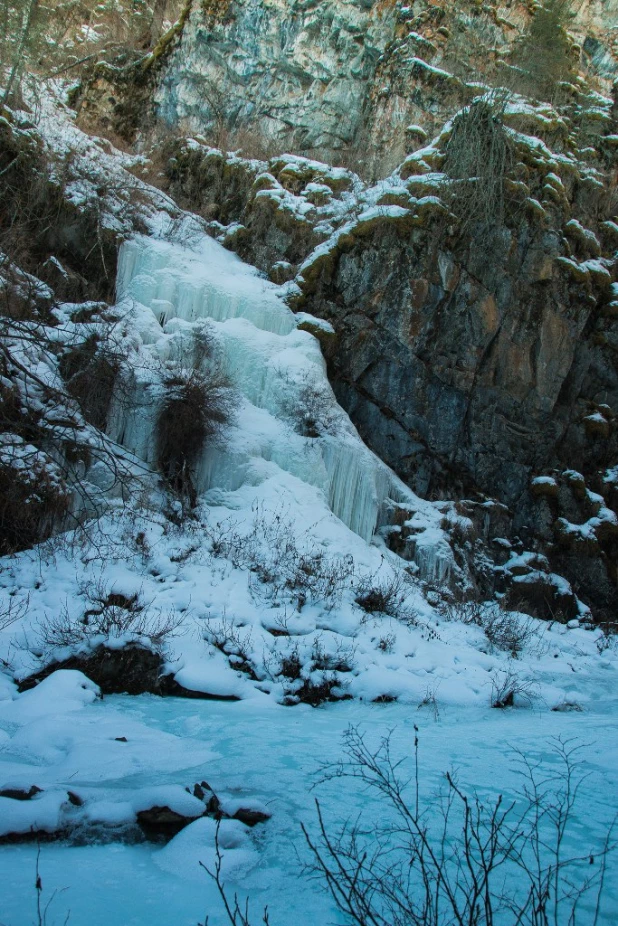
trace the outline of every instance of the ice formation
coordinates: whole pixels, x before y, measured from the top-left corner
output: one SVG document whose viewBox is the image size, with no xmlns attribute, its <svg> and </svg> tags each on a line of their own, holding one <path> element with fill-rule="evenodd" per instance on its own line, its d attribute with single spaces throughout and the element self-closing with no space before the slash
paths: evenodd
<svg viewBox="0 0 618 926">
<path fill-rule="evenodd" d="M 431 523 L 439 516 L 432 506 L 420 500 L 365 446 L 333 395 L 318 342 L 312 334 L 297 327 L 297 319 L 281 299 L 281 290 L 212 239 L 202 236 L 189 243 L 140 236 L 125 242 L 120 251 L 117 289 L 119 302 L 132 319 L 131 332 L 138 331 L 145 351 L 160 363 L 174 361 L 187 369 L 213 360 L 196 357 L 194 344 L 207 321 L 220 368 L 239 395 L 237 424 L 225 441 L 205 451 L 194 480 L 199 493 L 215 489 L 234 491 L 246 484 L 256 484 L 274 474 L 274 466 L 321 490 L 332 512 L 367 542 L 397 504 L 423 511 Z M 113 436 L 148 462 L 153 462 L 156 404 L 145 400 L 153 385 L 152 367 L 134 371 L 131 402 L 117 403 L 111 425 Z M 440 554 L 436 560 L 423 549 L 423 571 L 443 578 L 446 569 L 444 545 L 440 545 Z M 317 436 L 307 437 L 298 432 L 298 422 L 309 404 L 318 421 Z"/>
</svg>

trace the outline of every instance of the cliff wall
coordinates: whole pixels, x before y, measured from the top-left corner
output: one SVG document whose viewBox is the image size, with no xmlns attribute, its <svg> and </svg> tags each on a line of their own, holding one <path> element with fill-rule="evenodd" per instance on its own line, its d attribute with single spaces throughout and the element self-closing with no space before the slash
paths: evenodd
<svg viewBox="0 0 618 926">
<path fill-rule="evenodd" d="M 223 133 L 246 143 L 250 133 L 277 150 L 295 152 L 356 165 L 377 176 L 391 170 L 423 139 L 436 133 L 446 120 L 475 94 L 471 82 L 504 79 L 513 45 L 530 20 L 533 5 L 515 0 L 502 4 L 483 4 L 476 0 L 416 0 L 407 4 L 385 0 L 207 0 L 195 5 L 179 46 L 165 70 L 155 98 L 159 117 L 184 132 L 202 132 L 216 142 Z M 607 89 L 618 72 L 618 3 L 614 0 L 576 1 L 570 26 L 575 57 Z"/>
</svg>

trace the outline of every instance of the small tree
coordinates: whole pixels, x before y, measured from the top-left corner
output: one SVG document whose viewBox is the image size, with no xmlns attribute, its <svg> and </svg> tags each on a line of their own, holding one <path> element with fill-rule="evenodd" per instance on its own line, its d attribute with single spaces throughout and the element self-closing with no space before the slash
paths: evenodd
<svg viewBox="0 0 618 926">
<path fill-rule="evenodd" d="M 560 82 L 569 80 L 574 76 L 575 68 L 573 53 L 573 44 L 567 32 L 567 26 L 571 17 L 572 0 L 545 0 L 535 13 L 528 27 L 515 47 L 513 60 L 516 70 L 515 84 L 527 93 L 538 98 L 551 100 L 555 95 Z"/>
<path fill-rule="evenodd" d="M 0 48 L 0 63 L 9 69 L 2 97 L 2 106 L 6 105 L 17 78 L 27 59 L 28 53 L 36 35 L 38 14 L 40 9 L 40 0 L 29 0 L 24 4 L 2 0 L 1 17 L 4 28 Z"/>
</svg>

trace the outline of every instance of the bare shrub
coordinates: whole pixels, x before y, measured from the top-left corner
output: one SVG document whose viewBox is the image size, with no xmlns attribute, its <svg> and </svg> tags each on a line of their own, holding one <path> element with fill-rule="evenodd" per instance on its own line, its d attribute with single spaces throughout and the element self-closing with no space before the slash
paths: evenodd
<svg viewBox="0 0 618 926">
<path fill-rule="evenodd" d="M 97 428 L 104 430 L 107 423 L 108 414 L 121 363 L 119 352 L 112 348 L 109 338 L 104 344 L 100 333 L 92 332 L 82 341 L 69 347 L 60 358 L 59 365 L 60 372 L 66 383 L 69 394 L 76 399 L 84 417 Z"/>
<path fill-rule="evenodd" d="M 513 658 L 518 658 L 524 650 L 538 635 L 534 621 L 530 618 L 522 618 L 520 614 L 509 610 L 494 602 L 468 601 L 449 605 L 441 610 L 443 614 L 448 620 L 458 620 L 465 624 L 476 626 L 483 630 L 491 646 L 508 653 Z"/>
<path fill-rule="evenodd" d="M 618 622 L 606 622 L 599 625 L 599 632 L 595 642 L 599 655 L 609 650 L 616 650 L 618 643 Z"/>
<path fill-rule="evenodd" d="M 501 670 L 495 673 L 492 679 L 491 707 L 501 709 L 516 706 L 516 699 L 528 706 L 532 705 L 535 695 L 535 687 L 533 681 L 520 675 L 512 666 L 507 666 L 506 670 Z"/>
<path fill-rule="evenodd" d="M 521 619 L 517 614 L 496 606 L 490 606 L 484 610 L 482 627 L 491 645 L 510 654 L 513 658 L 517 658 L 525 648 L 537 635 L 536 628 L 531 618 Z"/>
<path fill-rule="evenodd" d="M 224 615 L 220 620 L 214 621 L 208 619 L 204 634 L 204 639 L 227 657 L 233 668 L 246 674 L 253 680 L 257 680 L 258 677 L 256 673 L 251 652 L 251 631 L 243 635 L 235 622 Z"/>
<path fill-rule="evenodd" d="M 437 722 L 440 718 L 440 713 L 437 698 L 437 685 L 427 685 L 425 694 L 417 706 L 417 710 L 428 709 L 432 715 L 435 722 Z"/>
<path fill-rule="evenodd" d="M 200 865 L 215 884 L 229 923 L 233 926 L 251 926 L 251 921 L 249 913 L 249 899 L 246 900 L 244 907 L 241 907 L 237 893 L 231 899 L 226 892 L 224 880 L 222 874 L 223 859 L 219 834 L 221 822 L 218 819 L 215 832 L 215 863 L 212 869 L 200 861 Z M 270 926 L 267 906 L 265 907 L 261 919 L 263 926 Z M 207 914 L 203 923 L 199 923 L 198 926 L 209 926 L 210 918 Z"/>
<path fill-rule="evenodd" d="M 326 389 L 318 380 L 308 375 L 303 378 L 299 390 L 298 385 L 290 383 L 290 392 L 283 400 L 283 412 L 298 433 L 305 437 L 312 438 L 318 438 L 324 434 L 332 432 L 336 419 L 331 397 Z"/>
<path fill-rule="evenodd" d="M 0 554 L 7 554 L 30 546 L 48 538 L 63 521 L 70 508 L 70 491 L 62 472 L 50 456 L 14 433 L 0 433 Z"/>
<path fill-rule="evenodd" d="M 506 199 L 505 177 L 515 161 L 513 143 L 504 124 L 504 115 L 509 99 L 508 91 L 493 90 L 472 102 L 455 117 L 450 137 L 446 145 L 444 171 L 451 179 L 444 192 L 450 206 L 466 226 L 478 224 L 487 230 L 499 226 L 504 222 Z"/>
<path fill-rule="evenodd" d="M 346 645 L 341 639 L 337 643 L 334 652 L 327 652 L 324 646 L 320 635 L 317 635 L 314 639 L 312 646 L 311 657 L 311 670 L 334 671 L 341 673 L 351 672 L 354 668 L 355 652 L 355 647 Z"/>
<path fill-rule="evenodd" d="M 240 525 L 228 520 L 206 526 L 213 556 L 227 558 L 236 568 L 247 568 L 257 579 L 260 586 L 254 586 L 255 592 L 280 602 L 294 602 L 298 611 L 309 601 L 320 602 L 327 608 L 332 608 L 338 603 L 353 574 L 354 566 L 351 556 L 332 556 L 313 543 L 305 547 L 297 537 L 293 523 L 280 512 L 270 512 L 260 508 L 254 515 L 252 523 L 247 530 L 239 530 Z"/>
<path fill-rule="evenodd" d="M 6 604 L 0 605 L 0 631 L 5 630 L 14 623 L 24 617 L 28 610 L 29 604 L 29 599 L 28 595 L 25 599 L 17 600 L 10 596 Z"/>
<path fill-rule="evenodd" d="M 341 676 L 353 670 L 355 653 L 353 648 L 339 642 L 334 652 L 326 652 L 319 634 L 312 641 L 311 650 L 302 648 L 298 640 L 276 639 L 264 657 L 264 669 L 266 674 L 273 682 L 283 682 L 283 703 L 289 705 L 304 703 L 316 706 L 326 701 L 333 701 L 345 699 L 350 696 L 346 694 L 347 683 Z"/>
<path fill-rule="evenodd" d="M 361 578 L 356 587 L 355 600 L 359 607 L 368 614 L 383 614 L 397 619 L 409 625 L 415 625 L 417 621 L 417 611 L 406 602 L 410 593 L 410 588 L 402 573 L 397 572 L 385 578 L 378 578 L 375 574 Z"/>
<path fill-rule="evenodd" d="M 351 727 L 344 737 L 345 759 L 324 771 L 322 781 L 344 780 L 344 788 L 350 789 L 350 779 L 378 798 L 375 820 L 369 813 L 333 832 L 316 800 L 319 833 L 315 838 L 303 823 L 302 828 L 312 859 L 308 872 L 319 875 L 346 921 L 362 926 L 465 926 L 495 926 L 506 922 L 527 926 L 585 922 L 589 926 L 596 926 L 599 920 L 608 852 L 614 849 L 611 826 L 600 844 L 570 855 L 567 843 L 575 837 L 577 846 L 582 844 L 575 813 L 584 776 L 579 768 L 578 752 L 582 747 L 572 740 L 558 739 L 551 744 L 552 768 L 533 763 L 520 753 L 515 754 L 523 786 L 511 799 L 500 795 L 493 801 L 465 793 L 451 773 L 446 773 L 446 783 L 439 799 L 421 800 L 418 733 L 415 737 L 414 769 L 410 778 L 404 778 L 399 762 L 392 755 L 390 737 L 385 737 L 377 748 L 371 748 L 357 728 Z M 578 907 L 585 896 L 589 899 L 589 908 L 580 919 Z"/>
<path fill-rule="evenodd" d="M 303 667 L 299 649 L 298 643 L 294 643 L 289 650 L 281 655 L 279 666 L 279 674 L 287 679 L 294 680 L 300 679 Z"/>
<path fill-rule="evenodd" d="M 379 638 L 378 642 L 377 647 L 380 651 L 386 654 L 389 654 L 393 652 L 396 641 L 396 637 L 394 633 L 391 632 L 386 634 Z"/>
<path fill-rule="evenodd" d="M 334 672 L 326 672 L 303 678 L 300 684 L 290 689 L 284 697 L 283 703 L 289 705 L 304 703 L 316 707 L 326 702 L 331 702 L 348 699 L 350 695 L 345 694 L 345 686 Z"/>
<path fill-rule="evenodd" d="M 164 380 L 167 391 L 156 422 L 157 447 L 157 462 L 164 476 L 174 491 L 180 496 L 188 499 L 192 508 L 196 502 L 196 492 L 193 483 L 193 472 L 195 465 L 207 442 L 220 434 L 232 418 L 232 394 L 227 379 L 216 371 L 208 374 L 192 371 L 188 373 L 183 372 Z"/>
<path fill-rule="evenodd" d="M 43 619 L 39 622 L 37 634 L 42 645 L 53 648 L 97 645 L 103 640 L 125 638 L 129 641 L 147 641 L 157 652 L 163 648 L 167 640 L 177 634 L 183 621 L 182 615 L 173 612 L 165 613 L 154 611 L 151 605 L 145 602 L 139 593 L 128 596 L 113 589 L 101 580 L 80 589 L 90 606 L 78 617 L 71 616 L 66 606 L 57 614 Z"/>
</svg>

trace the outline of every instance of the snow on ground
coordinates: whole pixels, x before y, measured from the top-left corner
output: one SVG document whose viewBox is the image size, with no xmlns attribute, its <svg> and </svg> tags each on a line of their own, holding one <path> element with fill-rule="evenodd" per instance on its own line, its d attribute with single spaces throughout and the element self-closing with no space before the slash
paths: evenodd
<svg viewBox="0 0 618 926">
<path fill-rule="evenodd" d="M 231 884 L 271 907 L 273 925 L 295 919 L 308 926 L 337 920 L 320 886 L 300 878 L 295 846 L 303 854 L 298 822 L 316 823 L 310 790 L 318 760 L 336 761 L 341 752 L 341 734 L 349 723 L 364 725 L 374 739 L 392 726 L 396 752 L 410 760 L 414 723 L 421 725 L 424 793 L 431 795 L 446 768 L 459 767 L 461 784 L 488 795 L 517 786 L 511 746 L 551 762 L 548 738 L 559 735 L 583 740 L 585 769 L 593 774 L 576 824 L 581 839 L 596 838 L 613 816 L 617 781 L 616 692 L 618 657 L 612 641 L 582 624 L 545 623 L 490 607 L 473 610 L 450 605 L 426 582 L 447 583 L 452 565 L 440 525 L 445 510 L 418 499 L 364 446 L 330 391 L 318 343 L 283 303 L 281 291 L 202 234 L 200 223 L 174 212 L 163 200 L 149 211 L 149 227 L 159 238 L 134 237 L 122 247 L 119 272 L 120 339 L 133 372 L 133 398 L 150 393 L 150 403 L 116 404 L 111 436 L 150 467 L 154 461 L 153 430 L 165 372 L 192 371 L 202 362 L 193 347 L 206 326 L 214 358 L 234 387 L 237 417 L 225 436 L 201 460 L 194 480 L 201 500 L 194 516 L 182 521 L 152 469 L 142 497 L 123 505 L 111 498 L 108 511 L 87 529 L 2 560 L 0 575 L 0 788 L 42 788 L 29 802 L 0 797 L 1 831 L 69 828 L 64 842 L 43 845 L 40 868 L 47 899 L 57 889 L 49 921 L 99 924 L 192 923 L 209 911 L 213 926 L 223 922 L 213 889 L 198 863 L 213 864 L 214 823 L 198 819 L 166 845 L 110 843 L 87 825 L 131 826 L 139 809 L 155 802 L 190 811 L 194 800 L 182 789 L 204 778 L 231 808 L 241 798 L 266 805 L 273 818 L 251 832 L 229 820 L 221 830 L 224 871 Z M 92 653 L 100 644 L 115 649 L 133 641 L 159 651 L 179 684 L 200 693 L 238 699 L 237 703 L 117 696 L 100 699 L 95 685 L 77 671 L 56 672 L 32 691 L 18 694 L 15 681 L 73 653 Z M 17 844 L 0 848 L 5 877 L 0 921 L 15 926 L 34 920 L 35 848 Z M 417 529 L 417 561 L 405 563 L 387 549 L 380 531 L 402 509 Z M 334 782 L 322 791 L 328 820 L 365 813 L 371 802 L 354 788 Z M 117 154 L 91 150 L 45 110 L 45 130 L 56 146 L 75 146 L 104 173 L 118 171 Z M 116 619 L 96 624 L 93 603 L 139 601 L 137 615 L 117 603 L 103 605 Z M 320 688 L 342 701 L 313 709 L 299 700 Z M 608 878 L 606 925 L 618 914 L 616 879 Z M 301 426 L 308 402 L 317 417 L 309 434 Z M 490 706 L 511 693 L 514 706 L 502 711 Z M 159 640 L 157 632 L 166 622 L 170 632 Z"/>
<path fill-rule="evenodd" d="M 134 172 L 145 164 L 144 157 L 119 151 L 106 139 L 89 136 L 74 126 L 75 114 L 60 101 L 66 86 L 61 82 L 52 83 L 48 86 L 40 89 L 35 106 L 37 131 L 48 149 L 50 165 L 56 164 L 64 195 L 77 206 L 93 204 L 100 210 L 102 226 L 124 234 L 131 234 L 138 224 L 150 230 L 160 229 L 162 223 L 167 226 L 178 217 L 180 210 L 168 196 L 135 176 Z M 195 216 L 192 221 L 194 228 L 204 228 L 204 223 Z"/>
<path fill-rule="evenodd" d="M 496 711 L 439 704 L 439 718 L 436 722 L 430 709 L 392 704 L 370 706 L 351 701 L 314 710 L 306 706 L 290 709 L 255 700 L 226 704 L 143 697 L 116 696 L 84 707 L 93 727 L 127 736 L 127 744 L 113 744 L 125 757 L 125 770 L 112 783 L 86 762 L 63 782 L 80 793 L 113 787 L 126 791 L 162 783 L 190 782 L 206 776 L 215 790 L 238 796 L 259 796 L 272 814 L 272 820 L 248 834 L 227 833 L 222 853 L 229 858 L 228 887 L 250 895 L 256 916 L 267 902 L 274 926 L 294 921 L 304 926 L 340 921 L 321 885 L 302 876 L 300 868 L 307 855 L 300 829 L 301 820 L 315 832 L 314 797 L 319 797 L 329 822 L 359 815 L 368 822 L 381 812 L 368 795 L 352 783 L 338 780 L 311 791 L 321 761 L 334 762 L 341 757 L 341 737 L 349 724 L 361 724 L 372 744 L 392 728 L 394 754 L 405 759 L 404 771 L 411 771 L 414 724 L 420 727 L 421 794 L 430 802 L 447 769 L 456 768 L 461 786 L 484 797 L 515 793 L 521 786 L 514 749 L 524 750 L 531 760 L 545 759 L 550 770 L 557 768 L 548 744 L 552 736 L 575 737 L 587 744 L 581 755 L 584 772 L 590 773 L 576 813 L 575 836 L 584 852 L 594 845 L 615 811 L 618 747 L 615 689 L 584 713 L 550 713 L 534 711 Z M 50 923 L 61 923 L 70 909 L 72 922 L 97 926 L 194 925 L 208 913 L 214 926 L 225 923 L 217 896 L 198 862 L 212 863 L 212 821 L 204 819 L 192 824 L 165 847 L 151 845 L 43 844 L 40 863 L 45 898 L 59 890 L 50 910 Z M 35 846 L 17 845 L 0 848 L 3 879 L 2 923 L 25 926 L 34 920 Z M 602 924 L 615 923 L 618 901 L 615 861 L 609 871 Z M 150 739 L 152 760 L 146 765 L 133 761 L 138 745 Z M 111 747 L 101 739 L 92 745 L 90 754 L 104 760 Z M 30 764 L 30 779 L 41 780 L 42 766 Z M 586 907 L 580 921 L 585 926 L 593 921 Z"/>
</svg>

